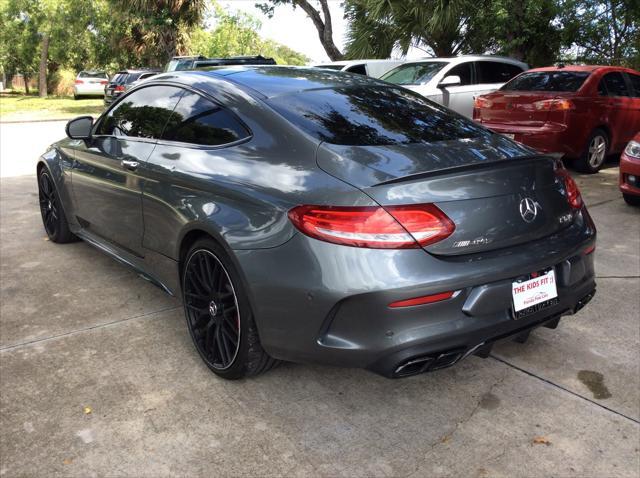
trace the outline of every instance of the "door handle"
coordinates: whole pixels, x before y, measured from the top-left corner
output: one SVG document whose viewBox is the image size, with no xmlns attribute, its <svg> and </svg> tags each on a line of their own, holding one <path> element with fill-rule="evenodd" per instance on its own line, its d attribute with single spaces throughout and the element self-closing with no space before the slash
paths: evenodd
<svg viewBox="0 0 640 478">
<path fill-rule="evenodd" d="M 139 162 L 134 160 L 125 160 L 127 159 L 121 161 L 122 167 L 128 170 L 134 171 L 138 168 L 139 164 Z"/>
</svg>

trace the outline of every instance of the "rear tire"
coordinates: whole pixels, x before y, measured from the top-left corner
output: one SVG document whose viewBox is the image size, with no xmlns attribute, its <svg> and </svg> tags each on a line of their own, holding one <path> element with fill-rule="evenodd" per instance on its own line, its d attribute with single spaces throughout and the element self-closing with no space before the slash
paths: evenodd
<svg viewBox="0 0 640 478">
<path fill-rule="evenodd" d="M 640 196 L 623 193 L 623 197 L 626 203 L 632 206 L 640 206 Z"/>
<path fill-rule="evenodd" d="M 607 133 L 603 130 L 598 128 L 592 132 L 586 144 L 585 150 L 581 156 L 574 163 L 575 169 L 581 172 L 592 174 L 596 173 L 603 167 L 609 152 L 609 139 Z"/>
<path fill-rule="evenodd" d="M 207 366 L 217 375 L 226 379 L 238 379 L 261 374 L 273 368 L 278 362 L 267 354 L 261 345 L 257 329 L 247 295 L 237 270 L 224 249 L 209 238 L 199 240 L 188 250 L 182 269 L 182 278 L 183 304 L 189 332 L 198 353 Z"/>
<path fill-rule="evenodd" d="M 39 203 L 44 227 L 50 240 L 56 243 L 67 243 L 75 241 L 78 239 L 69 229 L 67 220 L 56 189 L 52 179 L 46 168 L 43 168 L 38 176 Z"/>
</svg>

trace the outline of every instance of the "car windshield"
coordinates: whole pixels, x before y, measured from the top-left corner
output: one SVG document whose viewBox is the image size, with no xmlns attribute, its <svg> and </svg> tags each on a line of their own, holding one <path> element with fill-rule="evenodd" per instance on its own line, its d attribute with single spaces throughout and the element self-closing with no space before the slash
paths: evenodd
<svg viewBox="0 0 640 478">
<path fill-rule="evenodd" d="M 543 91 L 566 92 L 575 92 L 580 88 L 590 73 L 579 71 L 547 71 L 545 72 L 535 72 L 525 73 L 520 75 L 504 85 L 500 90 L 507 91 Z"/>
<path fill-rule="evenodd" d="M 273 97 L 267 102 L 291 122 L 316 138 L 329 143 L 345 145 L 388 145 L 414 143 L 427 143 L 490 135 L 490 132 L 461 116 L 452 114 L 442 107 L 410 91 L 400 88 L 373 84 L 356 86 L 316 89 Z"/>
<path fill-rule="evenodd" d="M 98 78 L 102 79 L 107 78 L 107 74 L 104 72 L 89 72 L 83 71 L 79 73 L 78 77 L 81 78 Z"/>
<path fill-rule="evenodd" d="M 446 62 L 430 61 L 431 62 L 414 63 L 401 65 L 383 75 L 381 79 L 388 82 L 401 85 L 423 84 L 428 82 L 447 64 Z"/>
<path fill-rule="evenodd" d="M 188 59 L 174 59 L 168 62 L 164 70 L 166 72 L 177 71 L 190 70 L 194 62 L 193 58 Z"/>
</svg>

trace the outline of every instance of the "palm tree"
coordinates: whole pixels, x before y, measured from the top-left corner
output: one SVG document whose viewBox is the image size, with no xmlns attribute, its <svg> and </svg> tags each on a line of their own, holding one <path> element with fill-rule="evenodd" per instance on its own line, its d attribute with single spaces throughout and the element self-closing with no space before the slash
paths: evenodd
<svg viewBox="0 0 640 478">
<path fill-rule="evenodd" d="M 132 31 L 128 38 L 129 47 L 137 51 L 152 49 L 157 63 L 162 63 L 176 54 L 184 54 L 188 44 L 189 32 L 202 23 L 207 4 L 206 0 L 114 0 L 117 6 L 128 12 L 132 18 L 130 18 Z"/>
<path fill-rule="evenodd" d="M 473 13 L 477 11 L 483 1 L 465 0 L 348 0 L 345 5 L 345 14 L 349 21 L 349 28 L 347 42 L 347 56 L 354 58 L 387 58 L 396 47 L 405 55 L 411 46 L 422 49 L 437 56 L 454 56 L 465 49 L 468 36 L 471 32 L 469 21 Z"/>
</svg>

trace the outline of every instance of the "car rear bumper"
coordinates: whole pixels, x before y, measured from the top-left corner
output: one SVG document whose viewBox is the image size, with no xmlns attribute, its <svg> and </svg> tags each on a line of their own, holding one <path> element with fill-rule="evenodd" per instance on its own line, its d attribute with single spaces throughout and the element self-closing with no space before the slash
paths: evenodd
<svg viewBox="0 0 640 478">
<path fill-rule="evenodd" d="M 452 257 L 434 256 L 422 250 L 376 250 L 333 245 L 298 234 L 283 246 L 257 251 L 234 251 L 243 272 L 262 344 L 272 356 L 283 360 L 366 368 L 387 376 L 399 376 L 398 369 L 414 359 L 452 353 L 450 362 L 433 363 L 433 367 L 451 365 L 470 353 L 496 340 L 548 322 L 575 311 L 590 298 L 595 289 L 593 254 L 584 254 L 595 242 L 595 228 L 584 208 L 573 225 L 554 235 L 517 247 L 484 253 Z M 558 303 L 518 320 L 512 318 L 511 286 L 514 279 L 549 267 L 554 267 L 558 283 Z M 456 290 L 455 297 L 439 302 L 411 307 L 389 308 L 390 302 L 439 293 Z"/>
<path fill-rule="evenodd" d="M 482 122 L 481 124 L 495 132 L 507 135 L 513 135 L 513 139 L 546 154 L 558 154 L 574 158 L 580 156 L 582 144 L 577 144 L 570 134 L 567 126 L 563 124 L 553 123 L 546 123 L 541 126 L 523 126 L 508 124 Z"/>
<path fill-rule="evenodd" d="M 640 196 L 640 160 L 636 159 L 630 158 L 625 154 L 621 155 L 619 170 L 619 183 L 620 189 L 623 193 Z"/>
<path fill-rule="evenodd" d="M 74 95 L 79 96 L 104 96 L 104 85 L 97 85 L 97 86 L 87 85 L 75 85 L 73 89 L 74 91 Z"/>
</svg>

